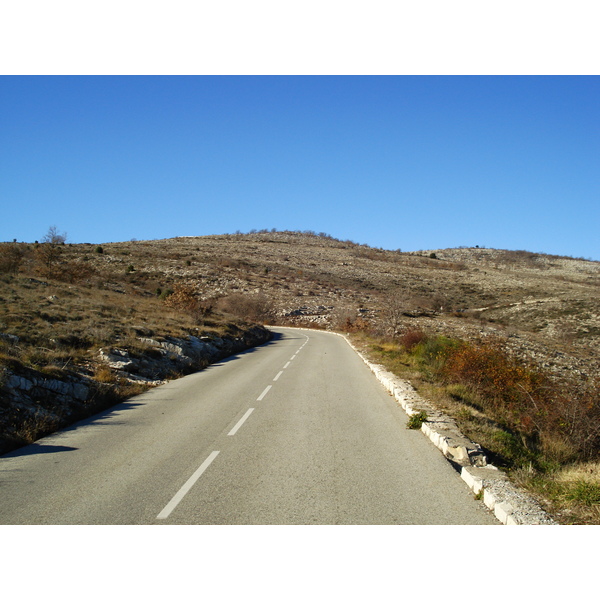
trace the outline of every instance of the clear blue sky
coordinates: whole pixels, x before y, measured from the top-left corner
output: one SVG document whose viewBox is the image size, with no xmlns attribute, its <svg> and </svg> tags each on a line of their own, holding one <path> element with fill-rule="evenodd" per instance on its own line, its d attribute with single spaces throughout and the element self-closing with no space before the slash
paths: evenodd
<svg viewBox="0 0 600 600">
<path fill-rule="evenodd" d="M 163 76 L 1 76 L 0 87 L 0 241 L 41 239 L 51 224 L 66 232 L 70 242 L 103 242 L 215 234 L 266 228 L 312 230 L 386 249 L 418 250 L 472 245 L 553 253 L 600 260 L 600 76 Z"/>
</svg>

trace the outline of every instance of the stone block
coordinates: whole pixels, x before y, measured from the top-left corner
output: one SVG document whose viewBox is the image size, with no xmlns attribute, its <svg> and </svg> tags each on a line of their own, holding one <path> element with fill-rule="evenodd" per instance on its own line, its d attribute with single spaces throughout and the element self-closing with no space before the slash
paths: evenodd
<svg viewBox="0 0 600 600">
<path fill-rule="evenodd" d="M 470 464 L 468 449 L 464 446 L 455 446 L 448 444 L 447 447 L 447 455 L 454 460 L 458 462 L 469 462 Z"/>
<path fill-rule="evenodd" d="M 8 378 L 7 385 L 9 388 L 20 389 L 18 390 L 28 391 L 32 389 L 34 385 L 31 381 L 25 378 L 15 375 L 13 375 Z"/>
<path fill-rule="evenodd" d="M 495 503 L 493 508 L 494 514 L 498 520 L 504 524 L 508 524 L 509 516 L 513 522 L 512 513 L 514 512 L 513 508 L 509 503 L 505 502 L 501 502 L 499 503 Z"/>
<path fill-rule="evenodd" d="M 83 401 L 87 399 L 89 389 L 87 385 L 78 383 L 73 385 L 73 394 L 77 400 Z"/>
<path fill-rule="evenodd" d="M 473 465 L 479 467 L 483 467 L 487 466 L 487 458 L 485 454 L 481 449 L 476 447 L 468 450 L 469 462 Z"/>
<path fill-rule="evenodd" d="M 495 510 L 494 509 L 496 502 L 496 498 L 489 489 L 484 489 L 483 500 L 484 504 L 491 510 Z"/>
<path fill-rule="evenodd" d="M 483 479 L 475 475 L 472 471 L 465 467 L 461 468 L 461 478 L 467 483 L 468 487 L 472 490 L 474 494 L 479 494 L 483 489 Z"/>
</svg>

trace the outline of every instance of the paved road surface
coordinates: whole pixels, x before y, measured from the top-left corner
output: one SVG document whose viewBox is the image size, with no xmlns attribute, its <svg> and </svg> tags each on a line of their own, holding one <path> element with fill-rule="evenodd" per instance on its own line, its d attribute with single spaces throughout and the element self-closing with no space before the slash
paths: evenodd
<svg viewBox="0 0 600 600">
<path fill-rule="evenodd" d="M 0 457 L 0 524 L 498 524 L 481 502 L 477 502 L 452 467 L 419 431 L 406 430 L 406 416 L 343 338 L 322 332 L 275 328 L 276 340 L 150 391 L 39 442 Z"/>
</svg>

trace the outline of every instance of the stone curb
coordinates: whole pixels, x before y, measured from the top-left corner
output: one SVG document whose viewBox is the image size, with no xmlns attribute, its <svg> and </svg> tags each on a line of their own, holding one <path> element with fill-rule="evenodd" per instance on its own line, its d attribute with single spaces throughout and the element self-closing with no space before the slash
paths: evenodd
<svg viewBox="0 0 600 600">
<path fill-rule="evenodd" d="M 289 328 L 310 331 L 321 331 L 342 337 L 370 369 L 378 380 L 409 416 L 416 414 L 423 410 L 427 412 L 428 418 L 421 428 L 422 433 L 440 450 L 445 457 L 460 468 L 460 476 L 475 496 L 481 497 L 484 504 L 503 525 L 556 525 L 557 523 L 530 498 L 526 496 L 510 483 L 505 473 L 487 463 L 487 459 L 480 446 L 472 442 L 460 432 L 454 421 L 421 398 L 410 383 L 385 370 L 382 366 L 371 362 L 355 347 L 346 335 L 335 332 L 298 327 Z"/>
</svg>

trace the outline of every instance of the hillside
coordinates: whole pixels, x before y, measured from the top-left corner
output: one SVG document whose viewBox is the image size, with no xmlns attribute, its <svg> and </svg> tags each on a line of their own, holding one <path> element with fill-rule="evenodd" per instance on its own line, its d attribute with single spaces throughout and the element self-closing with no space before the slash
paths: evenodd
<svg viewBox="0 0 600 600">
<path fill-rule="evenodd" d="M 563 374 L 588 376 L 598 371 L 600 322 L 600 262 L 535 254 L 529 252 L 466 248 L 407 253 L 386 251 L 318 235 L 295 232 L 263 232 L 259 233 L 106 244 L 101 255 L 94 253 L 94 246 L 79 245 L 66 249 L 79 261 L 85 260 L 104 278 L 111 281 L 108 287 L 122 293 L 127 282 L 137 293 L 148 296 L 182 285 L 189 286 L 204 302 L 250 294 L 262 299 L 270 310 L 271 322 L 334 328 L 359 318 L 372 326 L 381 327 L 385 323 L 384 310 L 392 300 L 401 303 L 404 326 L 419 326 L 445 333 L 470 337 L 492 333 L 508 339 L 515 350 L 525 353 Z"/>
<path fill-rule="evenodd" d="M 584 414 L 593 415 L 598 405 L 597 380 L 600 364 L 600 262 L 533 253 L 479 248 L 431 249 L 418 252 L 386 251 L 312 232 L 261 232 L 100 244 L 0 244 L 0 385 L 16 375 L 30 373 L 68 383 L 75 374 L 117 391 L 113 401 L 207 364 L 207 353 L 186 358 L 186 344 L 220 344 L 224 338 L 231 351 L 264 341 L 266 333 L 255 328 L 256 323 L 304 326 L 350 332 L 360 344 L 399 357 L 398 341 L 403 334 L 419 332 L 417 338 L 443 336 L 475 343 L 488 340 L 520 360 L 534 364 L 545 373 L 545 384 L 591 403 Z M 541 442 L 512 430 L 503 418 L 487 413 L 482 417 L 480 405 L 447 393 L 439 400 L 476 439 L 510 466 L 524 463 L 502 454 L 507 447 L 493 441 L 507 435 L 526 450 Z M 408 369 L 410 356 L 395 361 L 422 393 L 439 394 L 426 387 L 432 383 L 431 373 Z M 597 433 L 593 428 L 586 452 L 581 457 L 596 460 Z M 3 392 L 1 411 L 15 410 L 14 397 Z M 573 454 L 554 447 L 553 456 L 564 455 L 563 462 L 573 462 Z M 585 511 L 574 518 L 576 522 L 590 522 L 588 497 Z M 600 498 L 600 479 L 593 481 L 594 498 Z M 573 426 L 587 418 L 582 412 L 571 419 Z M 484 431 L 482 422 L 495 423 L 492 433 Z M 53 429 L 48 424 L 31 437 Z"/>
<path fill-rule="evenodd" d="M 516 353 L 529 356 L 564 377 L 577 379 L 593 376 L 600 365 L 600 262 L 526 252 L 474 248 L 440 249 L 409 253 L 386 251 L 311 232 L 266 232 L 103 244 L 62 245 L 54 266 L 42 266 L 32 247 L 17 243 L 22 256 L 17 274 L 4 274 L 1 283 L 0 333 L 5 345 L 15 335 L 37 347 L 53 345 L 46 338 L 68 323 L 63 335 L 110 343 L 114 334 L 126 339 L 133 326 L 144 326 L 163 335 L 182 335 L 196 324 L 179 311 L 156 312 L 156 308 L 177 286 L 184 286 L 206 310 L 218 310 L 273 323 L 336 328 L 369 327 L 382 331 L 390 327 L 415 327 L 468 339 L 490 334 L 504 338 Z M 86 345 L 73 339 L 55 343 L 65 348 Z M 390 316 L 390 303 L 397 306 L 397 316 Z"/>
</svg>

